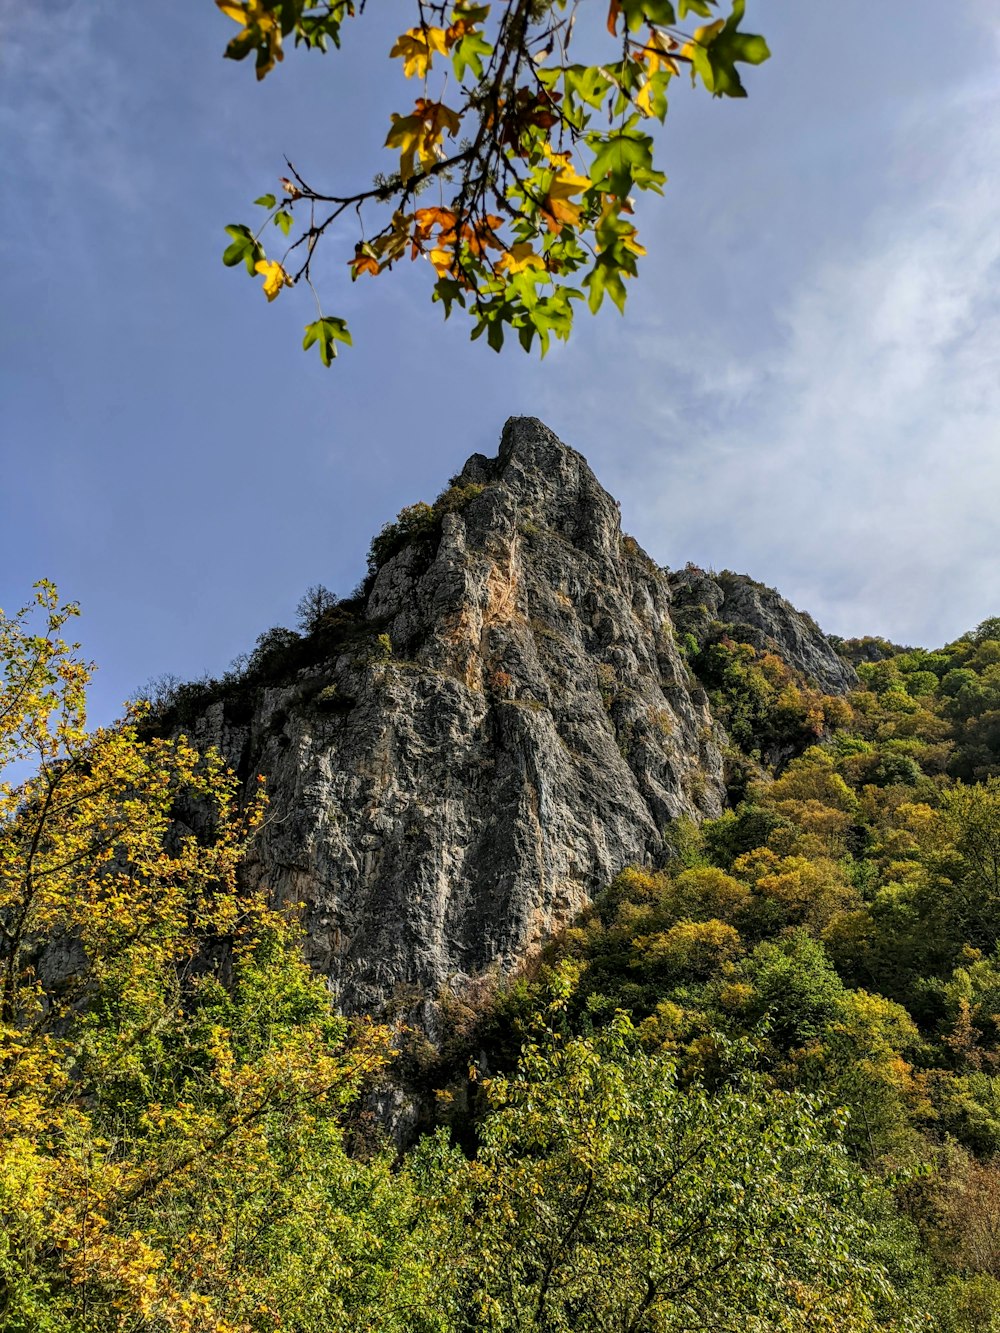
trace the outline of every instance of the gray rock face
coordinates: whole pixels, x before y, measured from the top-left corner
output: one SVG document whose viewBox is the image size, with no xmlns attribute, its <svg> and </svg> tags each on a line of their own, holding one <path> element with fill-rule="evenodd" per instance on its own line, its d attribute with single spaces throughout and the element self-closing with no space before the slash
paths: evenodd
<svg viewBox="0 0 1000 1333">
<path fill-rule="evenodd" d="M 618 508 L 579 455 L 533 418 L 514 418 L 505 427 L 498 458 L 472 457 L 458 480 L 460 508 L 440 519 L 440 537 L 405 544 L 379 570 L 364 610 L 370 632 L 322 663 L 266 690 L 249 719 L 227 718 L 224 703 L 213 705 L 195 729 L 200 744 L 214 743 L 245 772 L 265 774 L 271 801 L 267 825 L 255 847 L 251 872 L 281 902 L 302 902 L 312 962 L 331 980 L 345 1009 L 376 1008 L 403 984 L 428 992 L 493 966 L 507 968 L 570 918 L 627 863 L 661 861 L 670 854 L 665 832 L 673 818 L 719 814 L 724 791 L 721 757 L 704 693 L 691 682 L 673 641 L 668 579 L 620 528 Z"/>
<path fill-rule="evenodd" d="M 675 604 L 675 620 L 680 628 L 691 631 L 700 642 L 712 621 L 731 626 L 734 637 L 762 650 L 774 648 L 788 665 L 799 671 L 827 693 L 843 693 L 857 686 L 857 675 L 850 663 L 838 654 L 810 616 L 797 610 L 774 590 L 746 576 L 725 571 L 714 575 L 691 566 L 671 573 L 669 579 Z"/>
</svg>

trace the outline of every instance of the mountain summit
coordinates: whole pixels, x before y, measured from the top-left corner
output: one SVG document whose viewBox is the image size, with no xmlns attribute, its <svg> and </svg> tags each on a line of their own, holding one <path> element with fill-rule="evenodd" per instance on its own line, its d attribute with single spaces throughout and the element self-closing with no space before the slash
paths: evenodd
<svg viewBox="0 0 1000 1333">
<path fill-rule="evenodd" d="M 434 505 L 413 505 L 375 539 L 363 599 L 334 609 L 316 632 L 317 651 L 241 704 L 222 697 L 201 714 L 194 732 L 200 744 L 216 743 L 243 774 L 265 774 L 271 802 L 267 825 L 256 845 L 251 871 L 279 901 L 303 903 L 311 962 L 332 980 L 342 1006 L 375 1009 L 403 985 L 429 992 L 493 966 L 508 968 L 572 916 L 625 865 L 669 858 L 672 821 L 720 814 L 725 799 L 722 748 L 727 740 L 674 642 L 670 578 L 621 530 L 618 506 L 581 457 L 533 417 L 510 419 L 495 459 L 475 454 Z M 840 662 L 816 629 L 811 650 L 817 657 Z"/>
</svg>

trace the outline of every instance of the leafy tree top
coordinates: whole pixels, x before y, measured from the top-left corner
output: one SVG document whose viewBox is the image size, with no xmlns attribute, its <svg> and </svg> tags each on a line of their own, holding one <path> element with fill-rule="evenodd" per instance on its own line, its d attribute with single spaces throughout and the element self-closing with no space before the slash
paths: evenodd
<svg viewBox="0 0 1000 1333">
<path fill-rule="evenodd" d="M 305 178 L 289 161 L 280 196 L 266 192 L 255 201 L 267 214 L 262 225 L 231 224 L 223 263 L 261 277 L 268 302 L 299 281 L 308 284 L 316 298 L 317 318 L 306 327 L 303 347 L 317 346 L 325 366 L 352 337 L 343 318 L 326 313 L 312 280 L 316 248 L 332 236 L 341 220 L 356 216 L 360 233 L 345 266 L 352 280 L 382 275 L 407 258 L 425 260 L 433 271 L 433 298 L 448 316 L 457 304 L 474 318 L 473 334 L 498 351 L 511 331 L 526 351 L 570 336 L 575 303 L 584 299 L 595 313 L 607 295 L 621 311 L 643 250 L 633 218 L 636 191 L 662 192 L 666 177 L 656 164 L 650 124 L 665 121 L 670 81 L 685 71 L 714 96 L 746 97 L 738 65 L 762 63 L 770 55 L 764 38 L 743 31 L 744 0 L 609 0 L 607 56 L 594 63 L 576 61 L 577 31 L 594 12 L 568 0 L 503 0 L 492 5 L 415 0 L 414 25 L 399 34 L 389 53 L 419 89 L 411 108 L 392 112 L 385 145 L 394 163 L 367 188 L 332 192 Z M 286 42 L 321 51 L 340 45 L 344 23 L 365 10 L 352 0 L 215 0 L 219 8 L 240 27 L 225 52 L 236 61 L 253 56 L 258 80 L 268 75 L 283 58 Z M 269 223 L 279 232 L 279 259 L 266 251 Z M 678 26 L 693 16 L 706 21 L 689 31 Z"/>
</svg>

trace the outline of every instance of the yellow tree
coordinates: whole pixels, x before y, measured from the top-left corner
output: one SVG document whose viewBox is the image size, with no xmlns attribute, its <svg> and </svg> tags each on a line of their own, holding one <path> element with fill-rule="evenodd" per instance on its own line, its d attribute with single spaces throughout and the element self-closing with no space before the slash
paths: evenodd
<svg viewBox="0 0 1000 1333">
<path fill-rule="evenodd" d="M 363 189 L 330 190 L 309 180 L 289 161 L 279 194 L 265 193 L 255 202 L 266 210 L 262 225 L 231 224 L 224 263 L 261 277 L 268 302 L 298 281 L 308 282 L 317 300 L 317 318 L 306 327 L 304 347 L 316 345 L 326 366 L 350 336 L 344 319 L 325 313 L 311 280 L 314 255 L 345 216 L 358 218 L 358 236 L 343 262 L 352 279 L 383 274 L 406 258 L 426 260 L 433 275 L 433 297 L 448 315 L 457 304 L 474 318 L 473 333 L 498 351 L 510 330 L 526 350 L 570 336 L 575 303 L 585 298 L 595 313 L 606 295 L 623 310 L 628 280 L 644 252 L 633 219 L 636 191 L 662 192 L 666 177 L 654 162 L 654 139 L 648 128 L 665 120 L 669 85 L 684 70 L 714 96 L 746 97 L 737 65 L 762 63 L 770 55 L 764 38 L 741 30 L 746 0 L 611 0 L 608 9 L 576 0 L 499 0 L 491 5 L 469 0 L 413 0 L 412 25 L 398 35 L 388 54 L 418 88 L 413 105 L 391 113 L 385 145 L 392 155 L 389 167 Z M 215 0 L 219 8 L 239 26 L 225 53 L 236 61 L 254 55 L 258 80 L 273 71 L 290 41 L 315 51 L 341 45 L 344 26 L 366 8 L 354 0 Z M 691 30 L 677 26 L 693 15 L 707 21 Z M 273 224 L 281 238 L 275 255 L 268 253 Z M 601 39 L 607 51 L 594 56 Z"/>
<path fill-rule="evenodd" d="M 316 1242 L 304 1215 L 338 1217 L 337 1191 L 349 1190 L 352 1168 L 342 1148 L 342 1109 L 385 1060 L 389 1034 L 371 1025 L 349 1030 L 299 956 L 294 926 L 240 886 L 236 868 L 265 808 L 261 794 L 242 802 L 236 781 L 215 754 L 199 755 L 184 737 L 141 739 L 136 712 L 115 726 L 88 733 L 84 707 L 89 670 L 60 635 L 76 607 L 60 605 L 54 587 L 41 583 L 33 605 L 0 620 L 0 764 L 32 759 L 37 771 L 23 783 L 0 785 L 0 1325 L 9 1330 L 158 1329 L 213 1331 L 275 1327 L 337 1270 L 351 1246 L 344 1218 Z"/>
</svg>

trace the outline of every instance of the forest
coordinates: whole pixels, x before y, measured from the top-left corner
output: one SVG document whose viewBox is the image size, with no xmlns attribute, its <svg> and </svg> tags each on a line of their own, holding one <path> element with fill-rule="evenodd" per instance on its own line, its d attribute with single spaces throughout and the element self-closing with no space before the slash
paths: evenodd
<svg viewBox="0 0 1000 1333">
<path fill-rule="evenodd" d="M 3 786 L 0 1021 L 0 1295 L 3 1327 L 19 1333 L 88 1330 L 396 1330 L 995 1329 L 1000 1321 L 1000 955 L 1000 621 L 992 620 L 936 652 L 871 639 L 836 641 L 859 681 L 847 698 L 821 695 L 773 653 L 748 645 L 690 601 L 675 608 L 677 642 L 727 734 L 731 807 L 718 819 L 676 823 L 667 869 L 627 868 L 583 914 L 512 975 L 487 974 L 463 990 L 438 994 L 435 1040 L 412 1021 L 413 995 L 376 1021 L 336 1016 L 324 984 L 302 962 L 297 922 L 240 881 L 239 859 L 267 810 L 264 791 L 248 802 L 217 756 L 197 754 L 183 734 L 156 736 L 143 704 L 116 726 L 89 732 L 84 715 L 89 669 L 64 634 L 77 609 L 41 583 L 33 604 L 1 622 L 0 758 L 33 763 L 35 776 Z M 380 1112 L 400 1087 L 422 1097 L 423 1121 L 405 1143 L 391 1140 Z"/>
</svg>

